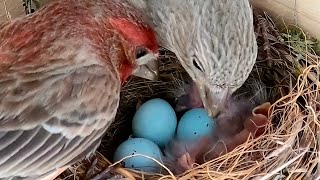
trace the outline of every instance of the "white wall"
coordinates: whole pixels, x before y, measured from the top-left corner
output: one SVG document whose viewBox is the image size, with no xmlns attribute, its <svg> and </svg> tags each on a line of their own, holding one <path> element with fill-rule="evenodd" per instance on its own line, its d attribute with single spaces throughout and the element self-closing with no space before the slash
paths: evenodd
<svg viewBox="0 0 320 180">
<path fill-rule="evenodd" d="M 278 24 L 282 24 L 283 20 L 288 24 L 290 23 L 294 23 L 295 15 L 296 12 L 296 19 L 299 26 L 305 31 L 309 33 L 316 38 L 320 39 L 320 0 L 250 0 L 254 7 L 259 7 L 269 13 Z"/>
</svg>

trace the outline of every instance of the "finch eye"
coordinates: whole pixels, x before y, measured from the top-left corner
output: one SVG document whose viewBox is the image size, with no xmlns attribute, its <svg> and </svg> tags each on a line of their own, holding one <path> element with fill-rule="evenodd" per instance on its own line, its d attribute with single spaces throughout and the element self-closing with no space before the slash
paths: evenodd
<svg viewBox="0 0 320 180">
<path fill-rule="evenodd" d="M 195 59 L 193 59 L 193 64 L 196 68 L 202 72 L 203 72 L 202 68 L 201 68 Z"/>
<path fill-rule="evenodd" d="M 136 59 L 138 59 L 146 55 L 147 55 L 147 50 L 146 49 L 142 47 L 138 47 L 136 50 L 135 55 Z"/>
</svg>

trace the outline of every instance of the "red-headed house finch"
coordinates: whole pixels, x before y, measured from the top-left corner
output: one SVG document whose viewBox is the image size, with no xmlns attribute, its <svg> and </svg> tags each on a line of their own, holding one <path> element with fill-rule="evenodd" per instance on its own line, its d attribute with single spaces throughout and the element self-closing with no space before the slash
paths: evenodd
<svg viewBox="0 0 320 180">
<path fill-rule="evenodd" d="M 9 179 L 13 177 L 27 177 L 34 180 L 39 176 L 45 176 L 59 168 L 75 163 L 94 152 L 99 145 L 105 131 L 114 119 L 118 108 L 121 84 L 134 72 L 142 76 L 155 77 L 147 65 L 152 65 L 158 54 L 158 46 L 152 29 L 144 23 L 140 14 L 125 0 L 57 0 L 31 15 L 7 22 L 0 26 L 0 178 Z"/>
<path fill-rule="evenodd" d="M 231 94 L 241 87 L 250 74 L 256 60 L 257 54 L 257 44 L 254 32 L 253 19 L 253 14 L 248 0 L 147 0 L 130 0 L 131 3 L 145 13 L 147 17 L 154 26 L 160 45 L 170 50 L 176 54 L 180 62 L 193 80 L 197 85 L 202 100 L 205 107 L 212 116 L 216 116 L 222 110 Z"/>
</svg>

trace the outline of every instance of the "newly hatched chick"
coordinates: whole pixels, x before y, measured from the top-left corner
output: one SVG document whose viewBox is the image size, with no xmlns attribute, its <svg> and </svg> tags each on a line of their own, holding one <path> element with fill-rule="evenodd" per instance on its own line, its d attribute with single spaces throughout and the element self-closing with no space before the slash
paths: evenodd
<svg viewBox="0 0 320 180">
<path fill-rule="evenodd" d="M 268 118 L 269 116 L 268 111 L 271 105 L 269 102 L 261 104 L 261 96 L 259 95 L 250 100 L 246 98 L 242 98 L 234 96 L 228 100 L 224 109 L 215 121 L 214 133 L 199 140 L 194 142 L 183 141 L 175 139 L 168 145 L 164 151 L 165 155 L 164 161 L 174 173 L 178 174 L 190 169 L 191 169 L 194 163 L 200 164 L 206 162 L 226 153 L 231 151 L 239 145 L 245 142 L 249 138 L 250 134 L 254 137 L 258 137 L 265 131 L 265 127 L 268 122 Z"/>
<path fill-rule="evenodd" d="M 248 0 L 148 0 L 130 0 L 134 5 L 142 10 L 152 22 L 157 33 L 160 44 L 176 54 L 180 62 L 197 85 L 202 100 L 205 107 L 211 115 L 216 116 L 222 110 L 231 94 L 235 92 L 244 83 L 252 69 L 257 56 L 257 43 L 255 37 L 253 23 L 253 14 Z"/>
<path fill-rule="evenodd" d="M 203 108 L 203 104 L 197 87 L 194 82 L 188 82 L 190 83 L 185 83 L 184 82 L 183 87 L 180 88 L 184 91 L 179 97 L 178 93 L 174 93 L 178 95 L 176 104 L 175 109 L 176 112 L 179 112 L 187 110 L 194 108 Z"/>
<path fill-rule="evenodd" d="M 70 165 L 90 155 L 97 149 L 106 130 L 115 118 L 119 103 L 121 86 L 131 74 L 136 74 L 154 77 L 152 72 L 148 71 L 148 64 L 157 58 L 158 46 L 154 32 L 142 19 L 141 14 L 125 0 L 57 0 L 33 14 L 4 23 L 0 25 L 0 179 L 28 179 L 35 180 L 40 177 L 44 177 L 59 168 Z"/>
</svg>

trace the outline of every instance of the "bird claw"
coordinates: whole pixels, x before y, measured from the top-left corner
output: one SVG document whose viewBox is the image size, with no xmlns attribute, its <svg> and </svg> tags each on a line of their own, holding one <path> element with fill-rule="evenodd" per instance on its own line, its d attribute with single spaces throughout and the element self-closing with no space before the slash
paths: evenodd
<svg viewBox="0 0 320 180">
<path fill-rule="evenodd" d="M 40 8 L 40 2 L 39 4 L 38 0 L 23 0 L 23 4 L 25 11 L 26 14 L 30 14 L 34 12 L 35 10 Z"/>
<path fill-rule="evenodd" d="M 111 173 L 111 169 L 112 168 L 108 167 L 100 173 L 95 176 L 89 179 L 92 180 L 97 180 L 110 179 L 112 177 Z"/>
<path fill-rule="evenodd" d="M 94 172 L 94 170 L 97 164 L 98 160 L 96 156 L 95 155 L 93 162 L 91 164 L 89 169 L 86 174 L 85 179 L 90 179 L 90 178 Z"/>
<path fill-rule="evenodd" d="M 86 179 L 91 180 L 97 180 L 112 179 L 116 180 L 117 179 L 123 179 L 123 177 L 116 172 L 116 170 L 120 165 L 121 167 L 121 163 L 117 164 L 113 166 L 109 166 L 107 167 L 101 172 L 93 176 L 92 177 L 93 171 L 90 171 L 91 168 L 93 169 L 96 165 L 97 163 L 96 158 L 92 164 L 92 165 L 88 172 L 87 173 Z M 89 175 L 89 172 L 91 173 Z M 120 176 L 122 177 L 117 177 Z"/>
</svg>

